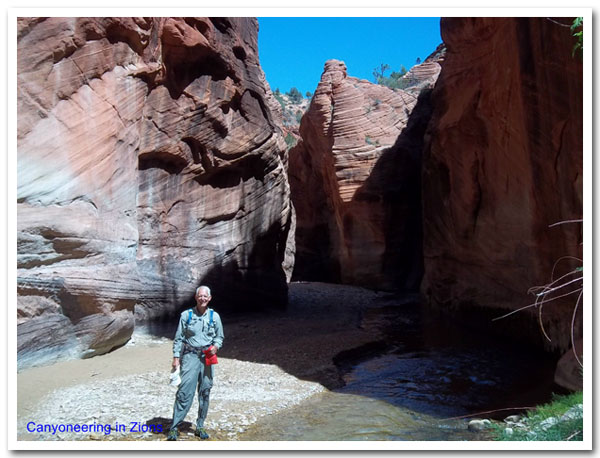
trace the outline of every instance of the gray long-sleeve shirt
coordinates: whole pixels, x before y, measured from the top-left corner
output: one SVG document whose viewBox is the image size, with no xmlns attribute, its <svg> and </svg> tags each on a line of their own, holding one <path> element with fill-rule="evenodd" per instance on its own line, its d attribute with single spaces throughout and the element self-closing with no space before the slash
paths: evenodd
<svg viewBox="0 0 600 458">
<path fill-rule="evenodd" d="M 173 344 L 173 357 L 181 357 L 183 342 L 197 348 L 203 348 L 212 345 L 216 345 L 219 349 L 223 346 L 224 334 L 221 319 L 217 312 L 213 310 L 213 323 L 211 327 L 210 323 L 210 308 L 207 308 L 204 314 L 200 315 L 195 306 L 192 310 L 191 318 L 188 325 L 189 310 L 182 311 Z"/>
</svg>

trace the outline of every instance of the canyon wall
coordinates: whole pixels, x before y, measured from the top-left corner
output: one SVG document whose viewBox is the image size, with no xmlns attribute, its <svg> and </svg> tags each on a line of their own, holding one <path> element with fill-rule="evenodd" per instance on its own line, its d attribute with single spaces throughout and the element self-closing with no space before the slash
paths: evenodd
<svg viewBox="0 0 600 458">
<path fill-rule="evenodd" d="M 422 290 L 433 304 L 454 314 L 467 316 L 481 312 L 490 318 L 535 302 L 535 296 L 527 293 L 531 287 L 548 284 L 582 264 L 582 227 L 579 222 L 548 227 L 554 223 L 582 219 L 583 78 L 581 57 L 572 55 L 574 40 L 569 29 L 573 18 L 444 18 L 441 23 L 441 33 L 448 52 L 432 98 L 434 106 L 423 163 L 423 247 L 425 268 Z M 575 293 L 544 305 L 542 320 L 550 341 L 545 339 L 537 322 L 538 310 L 530 308 L 492 324 L 511 334 L 525 335 L 550 349 L 564 350 L 569 347 L 571 319 L 577 297 Z M 579 333 L 581 318 L 579 313 L 575 322 L 575 334 Z M 576 275 L 569 275 L 562 282 L 574 279 Z"/>
<path fill-rule="evenodd" d="M 281 131 L 281 111 L 268 86 L 258 61 L 256 18 L 18 18 L 18 145 L 17 198 L 18 353 L 20 366 L 65 356 L 87 356 L 107 351 L 128 341 L 136 321 L 172 315 L 192 299 L 195 288 L 201 283 L 210 284 L 216 307 L 282 306 L 287 300 L 287 283 L 293 263 L 293 214 L 289 198 L 286 147 Z"/>
<path fill-rule="evenodd" d="M 406 90 L 396 90 L 348 76 L 345 63 L 335 60 L 328 61 L 309 107 L 300 124 L 301 141 L 290 152 L 289 179 L 297 217 L 295 278 L 360 285 L 377 289 L 417 289 L 422 275 L 421 235 L 420 170 L 423 136 L 429 117 L 429 94 L 440 70 L 439 61 L 443 55 L 441 51 L 406 74 Z"/>
</svg>

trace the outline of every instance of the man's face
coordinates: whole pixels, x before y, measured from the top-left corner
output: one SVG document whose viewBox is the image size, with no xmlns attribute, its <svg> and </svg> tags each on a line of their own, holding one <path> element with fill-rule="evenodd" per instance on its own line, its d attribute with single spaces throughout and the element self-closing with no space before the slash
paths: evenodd
<svg viewBox="0 0 600 458">
<path fill-rule="evenodd" d="M 211 297 L 205 289 L 200 289 L 196 294 L 196 302 L 202 305 L 206 305 L 210 301 Z"/>
</svg>

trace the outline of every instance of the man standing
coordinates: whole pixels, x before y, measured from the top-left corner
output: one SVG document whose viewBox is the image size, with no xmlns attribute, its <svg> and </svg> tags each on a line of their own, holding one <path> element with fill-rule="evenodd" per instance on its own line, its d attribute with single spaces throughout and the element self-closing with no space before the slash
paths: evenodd
<svg viewBox="0 0 600 458">
<path fill-rule="evenodd" d="M 222 346 L 224 338 L 223 327 L 219 314 L 207 306 L 212 297 L 208 286 L 201 286 L 195 291 L 196 307 L 182 312 L 173 345 L 173 360 L 172 364 L 174 369 L 181 365 L 180 371 L 181 381 L 176 396 L 173 414 L 173 421 L 167 439 L 171 441 L 177 440 L 179 424 L 183 421 L 191 406 L 197 388 L 199 405 L 195 434 L 202 439 L 210 438 L 203 426 L 208 411 L 210 390 L 213 384 L 213 377 L 214 365 L 207 364 L 206 357 L 215 355 Z"/>
</svg>

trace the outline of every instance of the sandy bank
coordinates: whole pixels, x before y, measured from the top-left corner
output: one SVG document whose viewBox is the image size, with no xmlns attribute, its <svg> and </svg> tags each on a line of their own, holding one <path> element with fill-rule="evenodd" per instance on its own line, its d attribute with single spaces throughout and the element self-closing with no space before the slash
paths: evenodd
<svg viewBox="0 0 600 458">
<path fill-rule="evenodd" d="M 377 338 L 370 329 L 361 329 L 361 316 L 367 306 L 386 300 L 386 295 L 355 287 L 310 283 L 299 283 L 290 285 L 290 304 L 287 310 L 267 313 L 250 313 L 224 318 L 226 342 L 220 354 L 206 427 L 215 440 L 233 440 L 259 419 L 299 404 L 315 394 L 337 386 L 342 383 L 332 358 L 342 351 L 358 347 Z M 64 361 L 50 366 L 28 369 L 18 374 L 18 440 L 165 440 L 165 434 L 159 433 L 130 431 L 132 422 L 154 424 L 154 429 L 166 431 L 171 419 L 175 388 L 168 386 L 172 341 L 165 337 L 139 338 L 134 343 L 104 355 L 85 360 Z M 26 428 L 28 421 L 40 424 L 72 424 L 111 425 L 111 433 L 29 433 Z M 185 421 L 183 439 L 196 440 L 191 434 L 197 411 L 196 400 Z M 114 431 L 117 424 L 125 426 L 125 433 Z"/>
<path fill-rule="evenodd" d="M 101 377 L 64 387 L 56 388 L 32 405 L 27 413 L 19 416 L 18 427 L 20 440 L 165 440 L 164 435 L 170 424 L 176 388 L 168 385 L 168 370 L 154 371 L 117 376 L 107 376 L 112 369 Z M 276 366 L 220 358 L 212 395 L 210 412 L 206 424 L 214 439 L 227 440 L 233 439 L 258 419 L 299 403 L 316 393 L 326 389 L 316 382 L 302 381 L 284 372 Z M 26 433 L 27 423 L 32 421 L 38 424 L 61 425 L 110 425 L 110 430 L 96 428 L 94 433 L 69 432 L 43 433 Z M 182 429 L 184 439 L 193 439 L 192 432 L 197 410 L 196 399 Z M 164 344 L 136 353 L 150 360 L 158 352 L 170 355 L 170 344 Z M 153 425 L 152 431 L 141 431 L 135 423 Z M 112 362 L 104 361 L 103 368 L 110 367 Z M 123 431 L 117 430 L 117 425 L 123 425 Z"/>
</svg>

